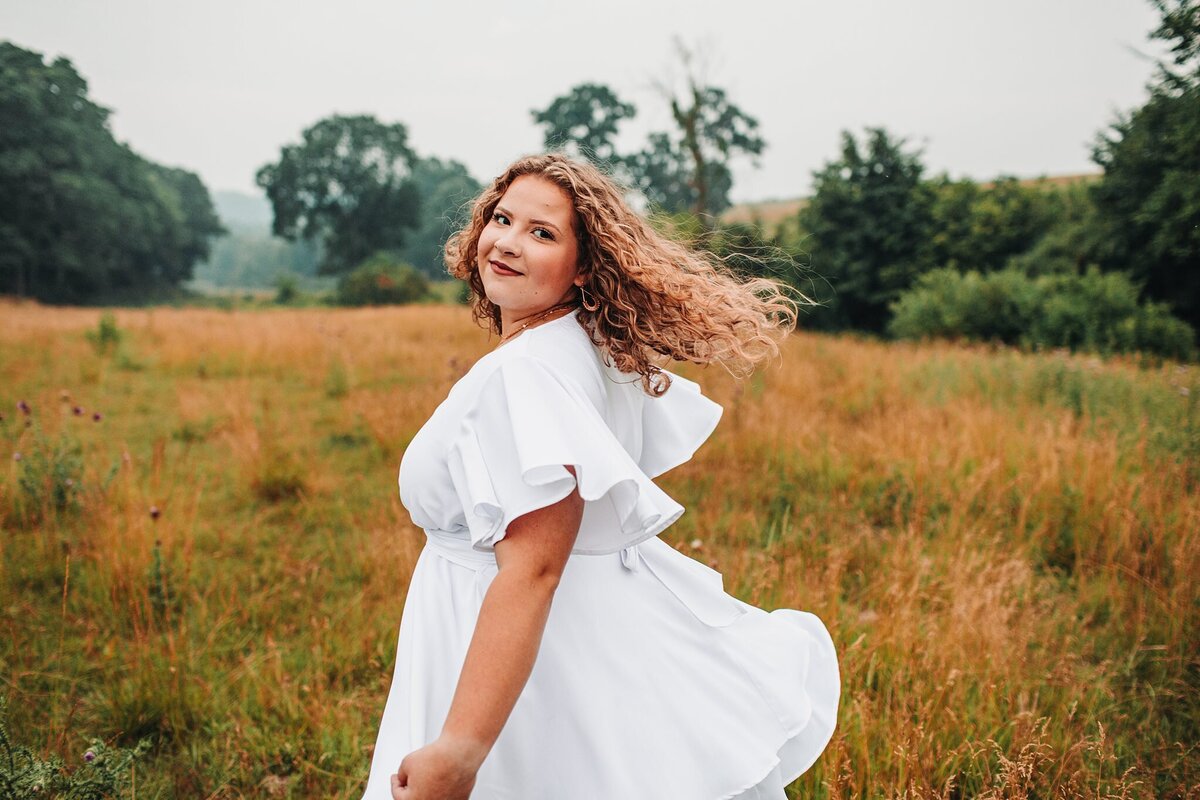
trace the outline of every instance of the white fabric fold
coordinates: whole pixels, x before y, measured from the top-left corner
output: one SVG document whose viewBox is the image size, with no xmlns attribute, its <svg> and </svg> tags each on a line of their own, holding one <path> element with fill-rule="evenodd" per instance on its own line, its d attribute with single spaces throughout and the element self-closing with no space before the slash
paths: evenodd
<svg viewBox="0 0 1200 800">
<path fill-rule="evenodd" d="M 665 394 L 659 397 L 643 396 L 642 422 L 643 442 L 638 464 L 649 477 L 656 477 L 688 461 L 713 432 L 723 413 L 722 407 L 702 394 L 700 386 L 694 381 L 670 373 L 671 385 Z"/>
<path fill-rule="evenodd" d="M 586 505 L 574 552 L 581 554 L 608 554 L 655 536 L 679 518 L 684 508 L 662 491 L 616 438 L 588 391 L 534 356 L 521 354 L 505 359 L 486 380 L 476 400 L 463 417 L 459 433 L 450 446 L 447 461 L 451 479 L 462 506 L 473 547 L 490 551 L 516 518 L 565 498 L 577 486 Z M 651 468 L 659 468 L 674 458 L 686 459 L 712 430 L 721 408 L 714 403 L 697 404 L 698 391 L 690 398 L 693 420 L 676 423 L 651 450 Z M 651 433 L 649 440 L 657 440 L 661 434 Z M 575 478 L 564 466 L 575 468 Z"/>
</svg>

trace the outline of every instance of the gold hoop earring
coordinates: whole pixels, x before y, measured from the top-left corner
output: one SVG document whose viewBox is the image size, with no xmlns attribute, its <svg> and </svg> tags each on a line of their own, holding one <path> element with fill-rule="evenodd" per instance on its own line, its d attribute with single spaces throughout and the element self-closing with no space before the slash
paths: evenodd
<svg viewBox="0 0 1200 800">
<path fill-rule="evenodd" d="M 584 287 L 580 285 L 579 289 L 581 300 L 581 306 L 586 310 L 590 312 L 594 312 L 600 309 L 600 303 L 594 296 L 590 295 Z"/>
</svg>

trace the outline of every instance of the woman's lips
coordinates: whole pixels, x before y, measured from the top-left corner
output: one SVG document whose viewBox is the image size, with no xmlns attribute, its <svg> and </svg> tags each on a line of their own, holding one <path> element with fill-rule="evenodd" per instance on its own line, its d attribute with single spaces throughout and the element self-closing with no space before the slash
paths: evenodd
<svg viewBox="0 0 1200 800">
<path fill-rule="evenodd" d="M 489 263 L 494 273 L 505 276 L 518 276 L 522 274 L 508 267 L 501 262 L 491 260 Z"/>
</svg>

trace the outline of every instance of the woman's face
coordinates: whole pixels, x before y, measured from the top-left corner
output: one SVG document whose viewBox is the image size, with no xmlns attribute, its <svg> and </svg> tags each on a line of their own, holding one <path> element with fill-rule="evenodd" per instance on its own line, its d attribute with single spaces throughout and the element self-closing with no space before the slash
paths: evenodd
<svg viewBox="0 0 1200 800">
<path fill-rule="evenodd" d="M 515 179 L 502 196 L 479 238 L 477 265 L 487 298 L 501 309 L 502 327 L 507 330 L 514 322 L 570 299 L 584 279 L 579 272 L 575 213 L 569 196 L 555 184 L 539 176 L 525 175 Z"/>
</svg>

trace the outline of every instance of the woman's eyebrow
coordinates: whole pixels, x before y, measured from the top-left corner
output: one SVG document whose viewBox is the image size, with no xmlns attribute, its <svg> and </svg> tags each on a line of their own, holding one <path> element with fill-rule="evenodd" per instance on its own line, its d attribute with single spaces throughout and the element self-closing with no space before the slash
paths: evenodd
<svg viewBox="0 0 1200 800">
<path fill-rule="evenodd" d="M 528 222 L 533 225 L 540 225 L 552 228 L 561 234 L 561 229 L 553 223 L 545 220 L 537 219 L 532 219 Z M 506 209 L 499 205 L 496 205 L 495 210 L 511 218 L 514 215 Z"/>
</svg>

